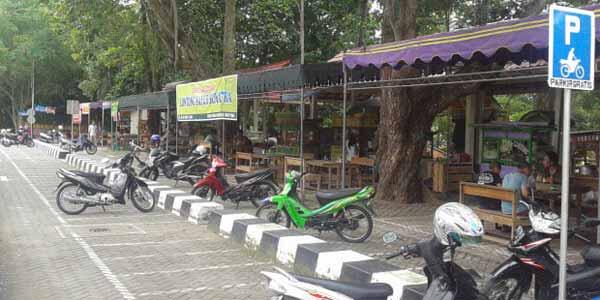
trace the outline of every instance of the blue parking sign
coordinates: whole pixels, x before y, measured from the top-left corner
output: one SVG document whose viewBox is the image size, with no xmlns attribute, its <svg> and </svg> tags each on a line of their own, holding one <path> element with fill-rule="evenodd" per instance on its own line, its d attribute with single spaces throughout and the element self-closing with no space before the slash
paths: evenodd
<svg viewBox="0 0 600 300">
<path fill-rule="evenodd" d="M 577 9 L 552 5 L 549 14 L 549 52 L 548 83 L 550 87 L 586 90 L 594 90 L 594 85 L 595 30 L 595 23 L 593 11 Z"/>
</svg>

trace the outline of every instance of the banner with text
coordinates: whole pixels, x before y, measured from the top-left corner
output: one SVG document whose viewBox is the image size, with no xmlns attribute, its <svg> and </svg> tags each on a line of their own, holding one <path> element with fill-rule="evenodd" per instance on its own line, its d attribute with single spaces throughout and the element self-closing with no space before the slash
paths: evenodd
<svg viewBox="0 0 600 300">
<path fill-rule="evenodd" d="M 177 85 L 176 89 L 177 109 L 177 115 L 178 121 L 200 121 L 223 120 L 237 120 L 237 75 L 231 75 L 199 82 Z"/>
<path fill-rule="evenodd" d="M 118 107 L 119 105 L 118 101 L 115 101 L 111 103 L 111 116 L 114 122 L 118 120 Z"/>
</svg>

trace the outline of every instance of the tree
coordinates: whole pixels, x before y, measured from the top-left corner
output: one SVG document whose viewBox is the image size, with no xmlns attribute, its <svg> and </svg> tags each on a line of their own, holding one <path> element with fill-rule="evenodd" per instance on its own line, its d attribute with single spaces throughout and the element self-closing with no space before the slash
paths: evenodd
<svg viewBox="0 0 600 300">
<path fill-rule="evenodd" d="M 235 70 L 235 50 L 236 46 L 235 32 L 236 11 L 235 13 L 236 5 L 235 0 L 225 0 L 225 7 L 223 43 L 223 74 L 232 74 Z"/>
<path fill-rule="evenodd" d="M 473 92 L 475 85 L 463 85 L 450 87 L 386 88 L 382 89 L 379 130 L 379 145 L 377 155 L 380 167 L 380 181 L 378 187 L 377 197 L 382 200 L 406 202 L 421 202 L 422 187 L 418 173 L 420 161 L 435 117 L 447 108 L 450 102 Z M 400 40 L 416 37 L 417 9 L 417 0 L 386 0 L 384 8 L 383 32 L 388 34 L 393 33 L 394 40 Z M 399 69 L 384 67 L 381 72 L 383 80 L 404 78 L 420 76 L 421 71 L 409 66 L 404 66 Z M 384 40 L 392 37 L 384 36 Z"/>
</svg>

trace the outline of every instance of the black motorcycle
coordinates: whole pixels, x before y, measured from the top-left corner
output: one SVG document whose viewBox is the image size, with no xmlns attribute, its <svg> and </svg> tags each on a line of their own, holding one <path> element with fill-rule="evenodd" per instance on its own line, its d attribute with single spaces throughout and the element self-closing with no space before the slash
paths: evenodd
<svg viewBox="0 0 600 300">
<path fill-rule="evenodd" d="M 486 299 L 479 291 L 472 272 L 465 270 L 454 262 L 454 257 L 456 248 L 462 245 L 450 233 L 448 236 L 449 246 L 444 245 L 435 237 L 410 245 L 402 246 L 398 252 L 387 257 L 388 260 L 400 256 L 409 259 L 409 258 L 420 257 L 424 258 L 426 265 L 423 270 L 428 280 L 427 287 L 422 299 L 427 300 L 477 300 Z M 384 242 L 389 243 L 397 239 L 397 235 L 393 232 L 384 233 Z M 448 252 L 449 256 L 444 255 Z"/>
<path fill-rule="evenodd" d="M 209 154 L 193 151 L 186 159 L 181 159 L 177 154 L 167 151 L 162 151 L 159 149 L 154 149 L 150 151 L 147 159 L 144 164 L 145 165 L 140 172 L 140 176 L 152 180 L 156 180 L 161 173 L 169 179 L 175 180 L 177 185 L 177 181 L 184 181 L 192 184 L 203 176 L 206 172 L 209 166 Z"/>
<path fill-rule="evenodd" d="M 41 132 L 39 137 L 41 141 L 52 144 L 58 144 L 62 138 L 63 134 L 56 130 L 52 130 L 45 133 Z"/>
<path fill-rule="evenodd" d="M 156 204 L 156 199 L 146 184 L 141 178 L 137 177 L 135 172 L 131 165 L 134 159 L 134 151 L 131 151 L 112 165 L 113 168 L 118 168 L 121 172 L 111 181 L 104 184 L 105 175 L 97 173 L 92 173 L 59 169 L 56 174 L 62 180 L 57 187 L 57 194 L 56 199 L 59 209 L 65 213 L 71 215 L 81 214 L 87 207 L 100 206 L 104 209 L 105 206 L 116 204 L 120 204 L 125 205 L 125 197 L 129 198 L 138 210 L 145 213 L 153 210 Z"/>
<path fill-rule="evenodd" d="M 3 146 L 8 147 L 12 145 L 25 145 L 29 147 L 34 147 L 34 142 L 32 138 L 29 134 L 29 133 L 23 130 L 19 130 L 19 132 L 17 133 L 3 132 L 1 139 L 0 137 L 0 142 Z"/>
<path fill-rule="evenodd" d="M 526 294 L 535 278 L 534 293 L 536 300 L 547 300 L 558 299 L 559 257 L 550 246 L 550 242 L 559 236 L 560 230 L 560 219 L 556 214 L 549 212 L 543 212 L 539 206 L 535 204 L 530 204 L 530 217 L 533 229 L 526 231 L 520 226 L 516 231 L 515 237 L 507 249 L 514 254 L 492 272 L 492 276 L 486 283 L 482 293 L 490 300 L 505 299 L 520 299 Z M 600 225 L 600 219 L 583 218 L 581 225 L 569 231 L 569 236 L 585 241 L 588 245 L 580 252 L 585 263 L 581 264 L 568 266 L 567 275 L 567 298 L 571 300 L 600 299 L 600 246 L 591 244 L 589 240 L 576 232 L 582 228 L 592 228 Z"/>
<path fill-rule="evenodd" d="M 81 136 L 80 141 L 78 142 L 69 141 L 69 140 L 62 138 L 60 142 L 61 144 L 61 149 L 68 150 L 66 151 L 73 152 L 85 151 L 90 155 L 94 155 L 97 151 L 97 146 L 93 143 L 85 136 Z"/>
</svg>

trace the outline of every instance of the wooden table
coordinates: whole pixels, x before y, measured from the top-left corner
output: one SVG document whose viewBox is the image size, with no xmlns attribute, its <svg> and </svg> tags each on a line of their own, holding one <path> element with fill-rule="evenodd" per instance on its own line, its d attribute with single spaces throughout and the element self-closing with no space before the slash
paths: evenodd
<svg viewBox="0 0 600 300">
<path fill-rule="evenodd" d="M 270 168 L 272 169 L 277 173 L 279 167 L 280 167 L 283 160 L 283 155 L 263 154 L 247 153 L 241 152 L 237 152 L 235 158 L 236 156 L 236 164 L 235 171 L 251 172 L 260 169 L 262 164 L 263 166 L 266 161 Z M 241 161 L 246 161 L 249 163 L 246 165 L 240 165 L 239 162 Z"/>
<path fill-rule="evenodd" d="M 560 204 L 561 200 L 561 195 L 560 184 L 556 184 L 554 185 L 546 183 L 540 183 L 536 183 L 536 188 L 535 197 L 538 198 L 544 199 L 549 201 L 550 209 L 554 211 L 556 207 L 556 203 Z M 582 204 L 583 194 L 587 193 L 591 189 L 585 186 L 574 184 L 570 184 L 569 189 L 569 193 L 576 196 L 575 205 L 578 211 L 578 215 L 577 219 L 579 223 L 581 217 L 582 211 Z"/>
<path fill-rule="evenodd" d="M 315 173 L 319 173 L 319 171 L 325 169 L 328 177 L 328 189 L 331 189 L 332 183 L 334 183 L 336 189 L 341 187 L 341 174 L 342 164 L 341 162 L 324 160 L 309 160 L 305 162 L 308 166 L 315 170 Z M 347 162 L 346 167 L 347 171 L 348 170 L 359 167 L 357 166 L 353 166 Z M 348 172 L 348 182 L 352 182 L 351 176 L 352 172 Z M 335 172 L 335 182 L 332 176 Z"/>
</svg>

